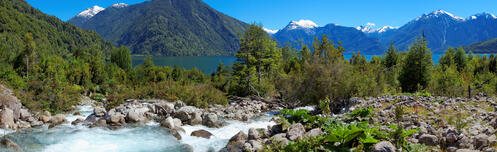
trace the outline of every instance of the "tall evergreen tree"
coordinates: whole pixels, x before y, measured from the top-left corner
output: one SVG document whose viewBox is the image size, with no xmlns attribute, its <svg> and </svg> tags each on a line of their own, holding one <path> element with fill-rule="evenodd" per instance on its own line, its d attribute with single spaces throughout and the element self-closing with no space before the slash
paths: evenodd
<svg viewBox="0 0 497 152">
<path fill-rule="evenodd" d="M 413 92 L 418 91 L 425 88 L 429 82 L 430 70 L 433 64 L 432 62 L 431 55 L 429 48 L 427 48 L 427 43 L 424 37 L 415 41 L 409 49 L 409 51 L 402 67 L 402 71 L 399 79 L 401 86 L 403 92 Z"/>
<path fill-rule="evenodd" d="M 458 47 L 454 57 L 454 61 L 457 67 L 457 69 L 459 72 L 463 70 L 463 69 L 467 67 L 466 66 L 468 60 L 468 56 L 467 56 L 465 51 L 462 47 Z"/>
<path fill-rule="evenodd" d="M 237 57 L 237 61 L 233 66 L 234 79 L 238 84 L 238 89 L 236 89 L 235 94 L 243 96 L 250 95 L 255 93 L 259 95 L 261 92 L 257 89 L 262 87 L 262 82 L 263 77 L 271 77 L 273 70 L 277 70 L 279 61 L 281 57 L 281 51 L 276 47 L 276 43 L 269 37 L 263 29 L 261 25 L 252 24 L 245 32 L 242 37 L 240 41 L 240 50 L 234 55 Z M 253 84 L 257 81 L 256 85 Z"/>
<path fill-rule="evenodd" d="M 399 61 L 399 54 L 393 44 L 394 43 L 390 43 L 390 45 L 385 56 L 384 66 L 387 68 L 392 68 L 392 67 L 397 65 Z"/>
</svg>

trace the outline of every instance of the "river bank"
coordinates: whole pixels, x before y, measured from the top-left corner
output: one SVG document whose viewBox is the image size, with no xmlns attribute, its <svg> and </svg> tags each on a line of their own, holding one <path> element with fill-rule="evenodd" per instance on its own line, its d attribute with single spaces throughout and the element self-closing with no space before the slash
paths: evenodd
<svg viewBox="0 0 497 152">
<path fill-rule="evenodd" d="M 115 108 L 107 110 L 99 102 L 84 98 L 73 112 L 53 116 L 46 112 L 40 113 L 31 112 L 23 107 L 19 108 L 19 117 L 15 116 L 13 109 L 21 103 L 9 91 L 1 93 L 8 96 L 9 102 L 2 102 L 1 119 L 2 124 L 13 123 L 8 125 L 13 128 L 0 130 L 5 136 L 7 143 L 3 143 L 4 148 L 13 151 L 48 151 L 52 152 L 75 151 L 122 151 L 126 152 L 145 151 L 193 151 L 197 152 L 214 151 L 256 151 L 276 143 L 286 145 L 303 139 L 328 134 L 322 127 L 311 128 L 299 123 L 292 124 L 283 129 L 276 114 L 281 108 L 278 104 L 255 98 L 232 98 L 227 106 L 212 105 L 204 109 L 189 106 L 180 101 L 171 102 L 162 100 L 129 100 L 125 103 Z M 370 123 L 379 125 L 380 130 L 391 132 L 390 124 L 401 124 L 406 130 L 413 129 L 420 130 L 406 137 L 408 144 L 424 144 L 432 151 L 496 151 L 497 115 L 495 111 L 497 104 L 496 99 L 481 94 L 472 98 L 427 97 L 417 96 L 386 96 L 371 98 L 352 98 L 340 107 L 333 107 L 341 109 L 340 114 L 324 115 L 317 115 L 345 121 L 350 113 L 358 109 L 372 108 L 372 116 L 362 120 Z M 374 149 L 395 149 L 389 139 L 375 145 Z M 403 106 L 405 112 L 400 123 L 396 118 L 395 110 L 397 106 Z M 298 108 L 307 109 L 314 115 L 320 113 L 319 109 L 311 107 Z"/>
</svg>

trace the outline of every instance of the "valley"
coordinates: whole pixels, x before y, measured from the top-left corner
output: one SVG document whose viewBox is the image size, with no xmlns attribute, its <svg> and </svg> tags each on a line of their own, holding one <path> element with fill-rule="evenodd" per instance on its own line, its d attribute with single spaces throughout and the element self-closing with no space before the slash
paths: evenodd
<svg viewBox="0 0 497 152">
<path fill-rule="evenodd" d="M 94 2 L 107 7 L 93 6 L 64 21 L 59 18 L 63 8 L 83 8 L 77 3 L 91 3 L 86 1 L 59 2 L 54 16 L 37 9 L 54 3 L 41 4 L 30 0 L 0 0 L 0 136 L 0 152 L 156 152 L 328 152 L 335 151 L 402 152 L 442 151 L 446 152 L 497 151 L 497 57 L 495 47 L 497 17 L 489 13 L 480 13 L 463 18 L 442 10 L 431 11 L 397 27 L 387 26 L 376 27 L 374 23 L 356 27 L 345 26 L 333 23 L 321 25 L 307 19 L 292 21 L 279 30 L 270 30 L 258 22 L 248 23 L 217 10 L 221 8 L 238 11 L 240 0 L 226 3 L 204 0 L 161 0 L 139 1 L 132 4 L 104 2 Z M 250 5 L 258 9 L 241 13 L 255 15 L 265 11 L 261 5 Z M 285 1 L 281 8 L 291 7 L 291 1 Z M 276 2 L 264 1 L 270 5 Z M 309 7 L 303 4 L 297 8 Z M 320 1 L 323 5 L 331 2 Z"/>
</svg>

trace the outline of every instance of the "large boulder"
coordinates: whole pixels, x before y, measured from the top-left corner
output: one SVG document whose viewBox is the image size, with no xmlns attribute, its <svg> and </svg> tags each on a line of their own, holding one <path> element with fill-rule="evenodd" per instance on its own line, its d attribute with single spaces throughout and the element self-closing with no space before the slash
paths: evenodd
<svg viewBox="0 0 497 152">
<path fill-rule="evenodd" d="M 431 146 L 436 146 L 438 143 L 438 138 L 436 136 L 428 134 L 424 134 L 419 137 L 419 142 L 426 145 Z"/>
<path fill-rule="evenodd" d="M 177 110 L 174 116 L 174 117 L 179 119 L 183 122 L 189 122 L 192 117 L 193 113 L 194 113 L 198 110 L 194 107 L 190 106 L 184 106 L 186 107 L 182 107 Z"/>
<path fill-rule="evenodd" d="M 176 128 L 176 126 L 173 119 L 174 118 L 168 117 L 167 118 L 162 121 L 161 121 L 160 125 L 163 127 L 170 129 L 172 129 Z"/>
<path fill-rule="evenodd" d="M 138 114 L 134 110 L 130 110 L 127 114 L 126 118 L 128 122 L 137 123 L 135 122 L 140 122 L 141 120 Z"/>
<path fill-rule="evenodd" d="M 181 140 L 182 138 L 177 129 L 169 129 L 169 133 L 178 140 Z"/>
<path fill-rule="evenodd" d="M 371 152 L 396 152 L 396 150 L 395 146 L 391 143 L 387 141 L 382 141 L 380 142 L 375 144 L 373 148 L 372 147 Z"/>
<path fill-rule="evenodd" d="M 4 128 L 6 127 L 12 129 L 17 129 L 17 126 L 14 121 L 14 115 L 13 111 L 5 106 L 4 105 L 0 112 L 0 128 Z"/>
<path fill-rule="evenodd" d="M 51 118 L 50 122 L 53 124 L 58 125 L 63 123 L 67 121 L 64 115 L 62 114 L 58 114 L 52 117 Z"/>
<path fill-rule="evenodd" d="M 191 118 L 189 122 L 190 125 L 197 125 L 202 124 L 203 120 L 202 122 L 202 112 L 200 111 L 196 111 L 192 113 L 191 114 Z"/>
<path fill-rule="evenodd" d="M 474 140 L 473 144 L 475 149 L 481 150 L 486 147 L 488 146 L 488 139 L 489 137 L 485 134 L 481 134 L 477 136 L 474 139 Z"/>
<path fill-rule="evenodd" d="M 207 131 L 202 129 L 203 130 L 198 130 L 191 133 L 191 136 L 201 137 L 203 138 L 210 139 L 210 138 L 213 134 Z"/>
<path fill-rule="evenodd" d="M 32 119 L 32 114 L 26 109 L 21 109 L 20 112 L 20 119 L 24 121 L 28 121 L 31 117 Z"/>
<path fill-rule="evenodd" d="M 98 120 L 97 120 L 96 124 L 98 125 L 96 126 L 107 126 L 107 120 L 106 120 L 102 118 Z"/>
<path fill-rule="evenodd" d="M 245 142 L 246 141 L 248 140 L 248 135 L 241 131 L 235 135 L 234 136 L 230 138 L 229 143 L 231 145 L 238 145 L 242 146 Z"/>
<path fill-rule="evenodd" d="M 166 101 L 163 101 L 159 102 L 155 104 L 156 112 L 158 114 L 162 115 L 166 115 L 174 113 L 175 109 L 175 105 L 172 103 Z"/>
<path fill-rule="evenodd" d="M 306 133 L 305 132 L 305 137 L 314 137 L 318 136 L 322 134 L 322 132 L 321 128 L 315 128 L 311 130 Z"/>
<path fill-rule="evenodd" d="M 284 146 L 288 145 L 289 144 L 289 140 L 286 137 L 286 133 L 279 133 L 281 134 L 277 134 L 271 137 L 271 141 L 272 140 L 278 143 L 283 145 Z"/>
<path fill-rule="evenodd" d="M 102 107 L 98 106 L 94 108 L 94 113 L 97 117 L 101 117 L 105 116 L 106 111 L 104 107 Z"/>
<path fill-rule="evenodd" d="M 264 148 L 263 147 L 263 146 L 259 141 L 255 140 L 249 140 L 250 145 L 251 143 L 252 148 L 254 151 L 258 151 Z"/>
<path fill-rule="evenodd" d="M 216 114 L 212 113 L 207 113 L 209 114 L 205 114 L 203 118 L 203 122 L 202 124 L 208 127 L 214 128 L 212 127 L 216 127 L 220 126 L 218 124 L 218 116 Z"/>
<path fill-rule="evenodd" d="M 4 106 L 12 110 L 13 114 L 14 121 L 18 122 L 17 121 L 20 117 L 20 116 L 22 105 L 21 101 L 14 95 L 13 91 L 5 86 L 0 84 L 0 107 Z"/>
<path fill-rule="evenodd" d="M 175 102 L 174 107 L 175 109 L 179 109 L 186 106 L 186 104 L 180 100 L 179 100 Z"/>
<path fill-rule="evenodd" d="M 257 130 L 253 128 L 250 128 L 248 132 L 248 139 L 251 140 L 256 140 L 260 139 L 260 136 Z"/>
<path fill-rule="evenodd" d="M 287 135 L 288 139 L 293 140 L 291 141 L 296 141 L 300 139 L 302 139 L 302 138 L 306 132 L 304 126 L 302 124 L 298 123 L 291 125 L 288 129 Z"/>
<path fill-rule="evenodd" d="M 120 113 L 116 112 L 113 113 L 109 113 L 108 122 L 109 123 L 117 124 L 121 122 L 121 119 L 125 118 L 123 117 L 125 116 Z"/>
<path fill-rule="evenodd" d="M 15 143 L 9 140 L 10 139 L 3 138 L 0 142 L 1 146 L 0 147 L 0 151 L 6 150 L 7 151 L 14 150 L 12 151 L 19 152 L 23 152 L 23 150 Z M 3 148 L 4 147 L 6 148 Z"/>
</svg>

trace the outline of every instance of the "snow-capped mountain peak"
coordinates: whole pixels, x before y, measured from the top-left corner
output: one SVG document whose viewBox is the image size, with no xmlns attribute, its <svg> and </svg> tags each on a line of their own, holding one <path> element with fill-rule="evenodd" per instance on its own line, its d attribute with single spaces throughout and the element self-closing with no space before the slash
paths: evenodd
<svg viewBox="0 0 497 152">
<path fill-rule="evenodd" d="M 422 19 L 433 18 L 437 18 L 443 16 L 448 16 L 456 20 L 464 20 L 464 18 L 456 16 L 450 13 L 443 10 L 439 10 L 435 11 L 429 14 L 425 14 L 420 17 L 416 18 L 416 21 Z"/>
<path fill-rule="evenodd" d="M 288 29 L 290 30 L 303 28 L 304 29 L 310 29 L 314 28 L 319 27 L 317 24 L 310 20 L 298 20 L 300 21 L 295 21 L 289 22 L 291 23 L 287 26 L 287 30 Z"/>
<path fill-rule="evenodd" d="M 373 23 L 368 22 L 366 25 L 363 25 L 356 27 L 356 29 L 361 31 L 365 33 L 372 33 L 376 31 L 375 27 L 377 26 Z"/>
<path fill-rule="evenodd" d="M 270 35 L 272 35 L 278 32 L 280 30 L 272 30 L 265 28 L 263 28 L 264 31 Z"/>
<path fill-rule="evenodd" d="M 389 30 L 398 29 L 396 27 L 388 26 L 384 26 L 382 27 L 378 29 L 377 28 L 377 32 L 381 33 L 385 32 Z"/>
<path fill-rule="evenodd" d="M 368 34 L 371 33 L 381 33 L 385 32 L 389 30 L 396 29 L 395 27 L 389 26 L 384 26 L 380 28 L 376 28 L 376 25 L 373 23 L 366 23 L 368 24 L 356 27 L 356 29 Z"/>
<path fill-rule="evenodd" d="M 87 9 L 86 10 L 82 12 L 77 15 L 79 17 L 90 18 L 102 11 L 106 9 L 96 5 L 92 7 Z"/>
<path fill-rule="evenodd" d="M 122 3 L 119 3 L 111 5 L 111 7 L 118 8 L 123 8 L 128 6 L 128 4 Z"/>
<path fill-rule="evenodd" d="M 497 19 L 497 16 L 496 16 L 493 14 L 486 12 L 482 12 L 484 13 L 479 13 L 469 17 L 471 18 L 469 19 L 474 20 L 479 18 L 490 19 Z"/>
</svg>

